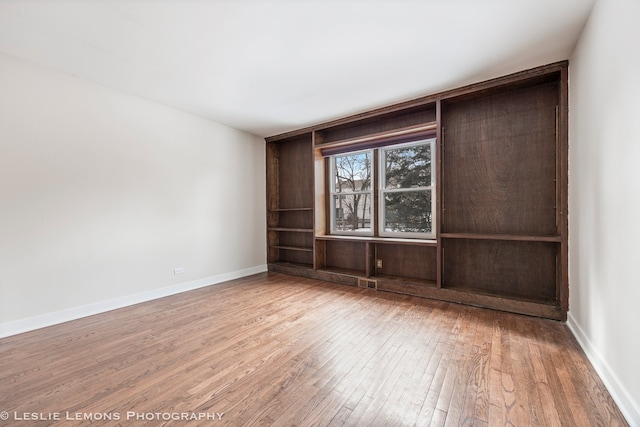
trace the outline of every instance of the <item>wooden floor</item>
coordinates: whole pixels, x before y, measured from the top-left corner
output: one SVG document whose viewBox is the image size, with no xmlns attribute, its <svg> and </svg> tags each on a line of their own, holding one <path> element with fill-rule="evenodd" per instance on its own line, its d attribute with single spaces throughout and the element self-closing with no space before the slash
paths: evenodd
<svg viewBox="0 0 640 427">
<path fill-rule="evenodd" d="M 0 340 L 0 409 L 8 419 L 0 425 L 151 425 L 406 426 L 505 426 L 610 426 L 627 424 L 565 324 L 551 321 L 271 273 L 265 273 L 11 337 Z M 48 421 L 27 420 L 33 417 L 53 419 Z"/>
</svg>

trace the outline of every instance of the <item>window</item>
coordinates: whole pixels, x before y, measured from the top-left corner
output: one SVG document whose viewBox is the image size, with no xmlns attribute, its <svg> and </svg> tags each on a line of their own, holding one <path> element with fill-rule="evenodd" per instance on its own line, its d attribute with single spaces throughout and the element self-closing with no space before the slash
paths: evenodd
<svg viewBox="0 0 640 427">
<path fill-rule="evenodd" d="M 331 156 L 330 222 L 332 234 L 351 234 L 371 236 L 419 238 L 435 238 L 434 222 L 435 178 L 432 162 L 434 158 L 435 138 L 372 149 L 338 154 Z M 379 160 L 377 164 L 373 160 L 376 155 Z M 378 193 L 377 201 L 373 196 Z"/>
<path fill-rule="evenodd" d="M 331 172 L 332 176 L 331 183 L 331 231 L 342 234 L 373 235 L 372 227 L 373 177 L 372 162 L 373 154 L 372 150 L 364 151 L 332 156 L 331 161 Z"/>
<path fill-rule="evenodd" d="M 396 236 L 430 238 L 436 236 L 433 229 L 434 205 L 434 175 L 432 171 L 432 164 L 434 145 L 434 139 L 380 149 L 380 196 L 379 200 L 380 210 L 379 232 L 381 236 Z"/>
</svg>

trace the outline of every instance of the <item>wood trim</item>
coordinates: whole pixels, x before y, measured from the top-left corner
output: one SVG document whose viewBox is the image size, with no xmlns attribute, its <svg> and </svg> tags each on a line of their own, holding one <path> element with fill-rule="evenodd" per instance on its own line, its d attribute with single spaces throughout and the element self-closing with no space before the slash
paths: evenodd
<svg viewBox="0 0 640 427">
<path fill-rule="evenodd" d="M 271 248 L 277 249 L 288 250 L 304 252 L 313 252 L 313 248 L 302 247 L 288 246 L 276 245 L 272 245 Z"/>
<path fill-rule="evenodd" d="M 322 236 L 315 236 L 316 240 L 322 240 L 326 241 L 331 240 L 338 240 L 358 242 L 370 242 L 378 244 L 397 244 L 399 243 L 407 245 L 426 246 L 436 246 L 437 242 L 433 240 L 406 239 L 390 238 L 379 237 L 359 236 L 333 235 L 326 235 Z"/>
<path fill-rule="evenodd" d="M 373 150 L 373 181 L 372 220 L 372 230 L 375 236 L 380 236 L 380 231 L 380 176 L 379 176 L 382 172 L 382 168 L 380 164 L 380 154 L 379 150 Z"/>
<path fill-rule="evenodd" d="M 443 92 L 439 94 L 441 100 L 448 100 L 470 94 L 482 94 L 495 88 L 499 88 L 524 83 L 528 86 L 533 79 L 540 78 L 556 73 L 559 73 L 568 66 L 568 60 L 562 61 L 531 69 L 477 83 Z"/>
<path fill-rule="evenodd" d="M 331 167 L 329 159 L 322 157 L 320 152 L 319 153 L 323 163 L 324 171 L 324 188 L 323 197 L 324 201 L 325 225 L 324 234 L 330 233 L 331 227 L 331 199 L 331 190 L 330 192 L 331 184 Z"/>
<path fill-rule="evenodd" d="M 325 234 L 327 229 L 327 224 L 326 189 L 326 161 L 321 155 L 318 149 L 315 148 L 315 142 L 317 138 L 317 133 L 313 132 L 312 137 L 313 175 L 314 207 L 313 220 L 314 235 Z"/>
<path fill-rule="evenodd" d="M 326 262 L 326 246 L 324 241 L 319 240 L 315 239 L 314 242 L 314 247 L 315 251 L 314 254 L 314 258 L 313 269 L 316 270 L 323 268 Z"/>
<path fill-rule="evenodd" d="M 372 248 L 372 247 L 369 241 L 365 245 L 365 277 L 369 278 L 370 277 L 372 276 L 373 272 L 372 266 L 373 252 L 375 248 Z"/>
<path fill-rule="evenodd" d="M 268 211 L 273 212 L 296 212 L 307 211 L 311 211 L 314 209 L 312 208 L 277 208 L 275 209 L 268 209 Z"/>
<path fill-rule="evenodd" d="M 562 240 L 561 236 L 542 236 L 520 235 L 496 234 L 485 234 L 463 233 L 442 233 L 440 237 L 451 239 L 464 239 L 487 240 L 525 241 L 530 242 L 561 242 Z"/>
<path fill-rule="evenodd" d="M 320 144 L 315 147 L 320 148 L 323 155 L 337 154 L 338 150 L 344 147 L 350 150 L 374 148 L 381 146 L 376 143 L 380 142 L 385 143 L 385 141 L 390 140 L 389 144 L 401 143 L 396 140 L 403 137 L 410 138 L 414 137 L 419 138 L 427 138 L 435 135 L 436 123 L 430 123 L 425 125 L 411 126 L 391 131 L 377 133 L 361 137 L 351 138 L 335 142 Z M 333 151 L 330 153 L 325 153 L 328 151 Z"/>
<path fill-rule="evenodd" d="M 442 176 L 444 145 L 444 136 L 442 126 L 442 109 L 441 100 L 436 101 L 436 122 L 437 126 L 436 131 L 436 199 L 436 217 L 434 222 L 436 234 L 437 249 L 436 260 L 436 286 L 439 290 L 442 286 L 443 280 L 442 276 L 443 266 L 443 260 L 441 232 L 441 223 L 443 215 L 441 211 L 442 203 Z"/>
<path fill-rule="evenodd" d="M 569 82 L 568 67 L 561 68 L 559 111 L 559 139 L 558 150 L 559 166 L 559 178 L 557 184 L 560 188 L 558 205 L 559 209 L 559 233 L 561 237 L 560 257 L 558 296 L 564 315 L 562 320 L 566 320 L 569 302 L 568 229 L 568 146 L 568 90 Z"/>
</svg>

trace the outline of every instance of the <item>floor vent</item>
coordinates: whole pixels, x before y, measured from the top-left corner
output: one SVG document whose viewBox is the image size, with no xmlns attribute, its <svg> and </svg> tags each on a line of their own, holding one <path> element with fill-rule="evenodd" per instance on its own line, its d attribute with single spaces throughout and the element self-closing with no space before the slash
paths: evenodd
<svg viewBox="0 0 640 427">
<path fill-rule="evenodd" d="M 377 281 L 372 279 L 362 278 L 358 278 L 358 287 L 363 288 L 367 288 L 377 290 Z"/>
</svg>

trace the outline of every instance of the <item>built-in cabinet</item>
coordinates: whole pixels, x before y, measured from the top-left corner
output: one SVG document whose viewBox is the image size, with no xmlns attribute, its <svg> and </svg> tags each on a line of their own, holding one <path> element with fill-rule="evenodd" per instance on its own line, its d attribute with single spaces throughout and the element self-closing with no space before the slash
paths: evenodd
<svg viewBox="0 0 640 427">
<path fill-rule="evenodd" d="M 347 284 L 481 306 L 562 320 L 566 319 L 568 294 L 567 251 L 567 62 L 561 62 L 490 81 L 386 107 L 267 139 L 268 264 L 270 270 Z M 417 133 L 436 137 L 436 197 L 435 240 L 331 235 L 328 228 L 328 155 L 377 143 L 400 143 Z"/>
<path fill-rule="evenodd" d="M 314 261 L 313 248 L 314 244 L 313 215 L 314 196 L 312 171 L 313 167 L 312 157 L 312 144 L 310 135 L 303 135 L 267 144 L 267 205 L 268 263 L 281 263 L 304 268 L 312 268 Z"/>
</svg>

